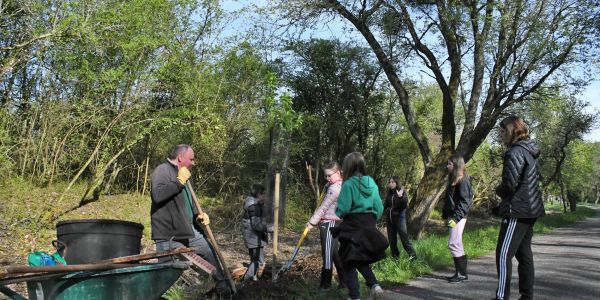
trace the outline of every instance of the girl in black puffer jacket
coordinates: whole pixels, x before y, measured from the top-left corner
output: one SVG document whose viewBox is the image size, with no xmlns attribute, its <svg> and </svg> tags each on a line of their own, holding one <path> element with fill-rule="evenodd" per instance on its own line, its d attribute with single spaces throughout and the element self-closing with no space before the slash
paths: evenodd
<svg viewBox="0 0 600 300">
<path fill-rule="evenodd" d="M 467 267 L 467 256 L 465 252 L 462 240 L 463 233 L 467 220 L 467 216 L 472 203 L 473 194 L 464 159 L 461 155 L 455 154 L 449 158 L 446 168 L 449 174 L 448 183 L 442 217 L 446 221 L 449 231 L 448 247 L 453 258 L 455 269 L 454 275 L 447 278 L 450 283 L 456 283 L 468 280 Z"/>
<path fill-rule="evenodd" d="M 498 133 L 502 143 L 509 148 L 504 155 L 503 164 L 502 181 L 496 189 L 496 194 L 503 199 L 494 212 L 502 217 L 502 221 L 496 251 L 496 261 L 498 276 L 498 283 L 496 295 L 496 299 L 510 299 L 510 282 L 512 271 L 512 258 L 516 256 L 519 263 L 519 291 L 522 299 L 533 299 L 534 271 L 533 257 L 531 246 L 534 224 L 537 218 L 545 215 L 544 208 L 539 187 L 539 171 L 537 161 L 539 154 L 539 148 L 529 137 L 527 125 L 520 117 L 510 116 L 501 121 Z"/>
</svg>

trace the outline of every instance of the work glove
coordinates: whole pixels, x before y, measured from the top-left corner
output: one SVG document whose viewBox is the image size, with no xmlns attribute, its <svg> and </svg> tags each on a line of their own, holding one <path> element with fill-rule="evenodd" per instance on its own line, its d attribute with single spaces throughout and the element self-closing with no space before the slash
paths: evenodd
<svg viewBox="0 0 600 300">
<path fill-rule="evenodd" d="M 272 224 L 267 224 L 267 233 L 272 233 L 274 230 L 274 225 Z"/>
<path fill-rule="evenodd" d="M 190 171 L 186 168 L 188 167 L 180 167 L 178 171 L 177 178 L 179 182 L 183 185 L 186 183 L 191 175 Z"/>
<path fill-rule="evenodd" d="M 210 220 L 208 215 L 204 212 L 203 212 L 198 216 L 198 220 L 202 225 L 207 226 L 210 224 Z"/>
<path fill-rule="evenodd" d="M 451 228 L 455 228 L 457 224 L 455 220 L 453 219 L 448 219 L 447 224 L 448 227 Z"/>
</svg>

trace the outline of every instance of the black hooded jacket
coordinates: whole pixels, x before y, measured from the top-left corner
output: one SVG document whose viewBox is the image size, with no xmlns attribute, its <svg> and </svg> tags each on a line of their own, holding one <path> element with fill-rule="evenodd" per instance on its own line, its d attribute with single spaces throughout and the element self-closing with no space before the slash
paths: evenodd
<svg viewBox="0 0 600 300">
<path fill-rule="evenodd" d="M 384 212 L 386 219 L 387 224 L 392 224 L 396 223 L 400 216 L 406 209 L 408 205 L 408 199 L 406 191 L 403 189 L 401 189 L 402 193 L 402 196 L 398 196 L 396 189 L 392 190 L 388 190 L 388 194 L 385 199 L 384 206 Z"/>
<path fill-rule="evenodd" d="M 449 185 L 447 189 L 446 194 L 445 201 L 442 213 L 442 219 L 453 219 L 457 222 L 461 221 L 464 218 L 466 218 L 473 201 L 473 194 L 471 185 L 469 177 L 465 176 L 455 186 Z"/>
<path fill-rule="evenodd" d="M 501 217 L 522 218 L 537 218 L 545 215 L 545 212 L 539 186 L 539 167 L 536 160 L 540 152 L 539 147 L 531 140 L 521 140 L 514 144 L 505 152 L 501 183 L 496 189 L 496 194 L 502 198 L 498 212 Z"/>
</svg>

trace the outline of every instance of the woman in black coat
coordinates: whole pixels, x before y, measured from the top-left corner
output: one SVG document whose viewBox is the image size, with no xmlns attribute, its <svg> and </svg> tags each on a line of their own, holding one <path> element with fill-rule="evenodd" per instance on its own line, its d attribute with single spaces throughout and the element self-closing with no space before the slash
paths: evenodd
<svg viewBox="0 0 600 300">
<path fill-rule="evenodd" d="M 540 152 L 538 146 L 530 139 L 526 123 L 520 117 L 510 116 L 501 121 L 498 131 L 498 137 L 507 148 L 503 160 L 502 180 L 495 193 L 502 199 L 500 205 L 494 210 L 502 219 L 496 251 L 496 261 L 498 276 L 498 285 L 495 299 L 510 299 L 510 283 L 512 271 L 512 258 L 516 256 L 518 262 L 519 286 L 520 299 L 533 299 L 534 271 L 533 255 L 531 245 L 534 224 L 538 217 L 544 216 L 545 212 L 539 188 L 539 168 L 536 160 Z"/>
<path fill-rule="evenodd" d="M 389 179 L 388 186 L 388 193 L 385 199 L 384 208 L 384 214 L 386 222 L 388 241 L 389 241 L 391 253 L 394 258 L 398 258 L 400 253 L 397 244 L 397 237 L 399 234 L 403 248 L 408 253 L 410 261 L 416 258 L 416 254 L 413 246 L 409 238 L 406 221 L 406 213 L 408 202 L 407 192 L 400 186 L 399 176 L 393 176 Z"/>
<path fill-rule="evenodd" d="M 446 220 L 446 223 L 449 228 L 449 232 L 448 247 L 453 258 L 455 267 L 455 274 L 447 278 L 450 283 L 455 283 L 468 280 L 467 269 L 467 258 L 462 241 L 463 232 L 466 224 L 468 212 L 472 203 L 473 195 L 470 180 L 467 174 L 464 158 L 458 154 L 454 154 L 448 159 L 447 167 L 449 178 L 442 218 Z"/>
</svg>

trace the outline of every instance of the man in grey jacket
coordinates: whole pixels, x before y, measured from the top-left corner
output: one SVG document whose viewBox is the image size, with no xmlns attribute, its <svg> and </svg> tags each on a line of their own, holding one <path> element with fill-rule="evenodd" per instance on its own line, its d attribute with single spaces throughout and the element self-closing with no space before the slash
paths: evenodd
<svg viewBox="0 0 600 300">
<path fill-rule="evenodd" d="M 200 215 L 192 202 L 192 195 L 186 184 L 191 175 L 189 169 L 195 165 L 194 151 L 189 145 L 181 144 L 173 148 L 167 160 L 156 168 L 151 175 L 151 237 L 156 242 L 156 251 L 165 251 L 183 246 L 194 248 L 197 254 L 216 267 L 216 271 L 211 275 L 216 283 L 216 291 L 219 296 L 228 296 L 231 292 L 229 285 L 218 262 L 217 256 L 212 246 L 205 237 L 201 229 L 195 221 L 196 219 L 206 226 L 210 222 L 207 213 Z M 164 258 L 158 261 L 166 261 L 170 258 Z"/>
</svg>

